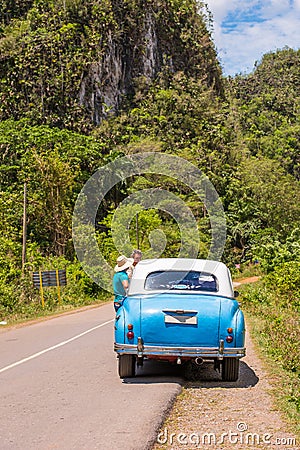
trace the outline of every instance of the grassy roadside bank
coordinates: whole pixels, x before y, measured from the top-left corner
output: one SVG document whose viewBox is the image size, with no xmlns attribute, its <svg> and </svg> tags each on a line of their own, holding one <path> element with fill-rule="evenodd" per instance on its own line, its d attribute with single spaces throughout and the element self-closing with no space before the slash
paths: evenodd
<svg viewBox="0 0 300 450">
<path fill-rule="evenodd" d="M 276 406 L 290 427 L 290 431 L 296 435 L 298 443 L 300 440 L 300 422 L 299 399 L 300 380 L 298 375 L 293 372 L 284 369 L 281 363 L 273 357 L 269 350 L 270 340 L 265 337 L 260 331 L 262 328 L 261 318 L 259 316 L 255 316 L 246 312 L 247 325 L 249 329 L 256 350 L 264 369 L 268 375 L 268 378 L 271 385 L 270 393 L 274 400 Z M 278 348 L 274 348 L 274 352 L 279 352 Z"/>
<path fill-rule="evenodd" d="M 109 302 L 113 299 L 109 297 L 102 299 L 94 300 L 96 299 L 91 299 L 84 304 L 78 305 L 64 304 L 66 305 L 58 305 L 54 308 L 48 309 L 44 308 L 38 308 L 32 311 L 25 311 L 21 314 L 16 314 L 9 316 L 8 320 L 3 321 L 3 324 L 0 323 L 0 331 L 14 327 L 24 326 L 39 321 L 47 320 L 53 318 L 61 316 L 67 314 L 71 314 L 89 309 L 96 308 Z"/>
<path fill-rule="evenodd" d="M 77 274 L 74 275 L 68 271 L 68 285 L 60 288 L 60 296 L 56 287 L 45 288 L 43 294 L 43 302 L 39 290 L 33 287 L 30 276 L 24 277 L 17 287 L 7 285 L 5 293 L 2 297 L 0 288 L 0 331 L 8 327 L 16 325 L 25 324 L 31 321 L 40 320 L 86 308 L 99 306 L 99 305 L 112 300 L 112 295 L 102 290 L 93 284 L 86 281 L 85 279 L 79 278 Z"/>
<path fill-rule="evenodd" d="M 81 308 L 99 304 L 112 300 L 112 295 L 102 289 L 88 277 L 77 262 L 71 262 L 62 257 L 58 258 L 42 258 L 40 264 L 33 264 L 29 265 L 24 274 L 12 271 L 11 276 L 0 280 L 0 329 L 13 325 L 55 315 L 61 314 Z M 34 285 L 33 278 L 33 271 L 39 269 L 45 271 L 65 268 L 66 273 L 67 284 L 62 286 L 58 289 L 57 286 L 43 288 L 43 298 L 39 288 Z"/>
<path fill-rule="evenodd" d="M 287 289 L 288 274 L 284 274 L 283 268 L 256 283 L 239 287 L 242 308 L 245 313 L 257 351 L 269 375 L 272 386 L 272 391 L 277 405 L 289 422 L 294 431 L 300 438 L 300 357 L 299 353 L 300 337 L 299 306 L 299 299 L 297 290 Z M 284 277 L 285 284 L 281 285 L 281 277 Z"/>
</svg>

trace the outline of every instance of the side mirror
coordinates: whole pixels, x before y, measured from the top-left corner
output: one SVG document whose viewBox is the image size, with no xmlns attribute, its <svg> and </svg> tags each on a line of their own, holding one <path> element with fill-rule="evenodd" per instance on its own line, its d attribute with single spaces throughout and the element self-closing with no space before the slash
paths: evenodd
<svg viewBox="0 0 300 450">
<path fill-rule="evenodd" d="M 239 296 L 239 292 L 235 290 L 234 293 L 234 298 L 237 298 Z"/>
</svg>

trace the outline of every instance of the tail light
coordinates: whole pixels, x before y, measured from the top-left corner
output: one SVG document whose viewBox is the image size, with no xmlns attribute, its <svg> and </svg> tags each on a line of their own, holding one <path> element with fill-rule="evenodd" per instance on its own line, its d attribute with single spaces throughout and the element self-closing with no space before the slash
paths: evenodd
<svg viewBox="0 0 300 450">
<path fill-rule="evenodd" d="M 228 335 L 226 338 L 226 342 L 228 343 L 232 343 L 233 341 L 233 336 L 231 334 L 233 333 L 233 329 L 232 327 L 228 327 L 227 329 Z"/>
<path fill-rule="evenodd" d="M 132 340 L 134 337 L 134 332 L 131 330 L 133 330 L 133 326 L 132 324 L 128 324 L 127 326 L 128 330 L 127 335 L 128 340 Z"/>
</svg>

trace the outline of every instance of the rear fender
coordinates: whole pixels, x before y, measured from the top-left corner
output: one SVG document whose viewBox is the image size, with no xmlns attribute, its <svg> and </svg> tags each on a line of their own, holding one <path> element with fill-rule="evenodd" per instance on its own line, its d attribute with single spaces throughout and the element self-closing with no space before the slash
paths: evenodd
<svg viewBox="0 0 300 450">
<path fill-rule="evenodd" d="M 124 330 L 125 330 L 124 326 L 125 320 L 125 316 L 123 307 L 121 306 L 116 313 L 114 330 L 115 342 L 118 343 L 124 343 L 125 335 Z"/>
<path fill-rule="evenodd" d="M 243 313 L 239 308 L 235 315 L 236 322 L 235 326 L 236 332 L 236 347 L 244 347 L 245 345 L 245 324 L 244 315 Z"/>
<path fill-rule="evenodd" d="M 220 339 L 224 340 L 224 347 L 244 347 L 244 319 L 243 314 L 239 308 L 238 301 L 229 299 L 227 301 L 223 302 L 221 306 L 220 321 Z M 226 338 L 230 333 L 226 330 L 231 327 L 233 330 L 233 334 L 234 339 L 232 343 L 227 343 Z"/>
<path fill-rule="evenodd" d="M 140 321 L 141 299 L 134 297 L 126 297 L 122 305 L 118 310 L 116 314 L 115 327 L 115 342 L 118 343 L 133 344 L 137 344 L 141 329 L 140 325 Z M 128 327 L 127 329 L 128 324 L 133 325 L 134 339 L 128 339 L 127 337 Z"/>
</svg>

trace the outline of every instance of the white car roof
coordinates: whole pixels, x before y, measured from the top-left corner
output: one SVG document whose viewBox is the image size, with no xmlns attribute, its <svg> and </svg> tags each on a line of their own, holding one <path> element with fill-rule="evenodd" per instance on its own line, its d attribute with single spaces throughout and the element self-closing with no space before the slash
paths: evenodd
<svg viewBox="0 0 300 450">
<path fill-rule="evenodd" d="M 145 279 L 150 273 L 158 271 L 196 271 L 203 272 L 214 275 L 218 282 L 218 292 L 204 292 L 208 295 L 219 295 L 227 297 L 233 297 L 234 295 L 232 281 L 230 271 L 224 263 L 217 261 L 197 259 L 171 258 L 161 258 L 159 259 L 153 259 L 143 260 L 137 264 L 134 270 L 132 280 L 131 278 L 128 294 L 130 296 L 148 294 L 153 294 L 154 291 L 145 290 Z"/>
</svg>

